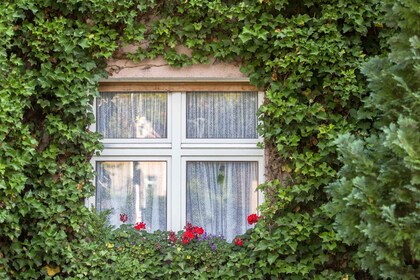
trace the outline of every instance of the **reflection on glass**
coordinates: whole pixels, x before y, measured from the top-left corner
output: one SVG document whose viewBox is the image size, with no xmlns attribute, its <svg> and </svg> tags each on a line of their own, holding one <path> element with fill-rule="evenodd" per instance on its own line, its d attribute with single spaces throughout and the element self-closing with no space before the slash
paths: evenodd
<svg viewBox="0 0 420 280">
<path fill-rule="evenodd" d="M 167 138 L 167 95 L 163 93 L 113 93 L 107 92 L 101 93 L 97 101 L 97 130 L 103 134 L 104 138 Z"/>
<path fill-rule="evenodd" d="M 249 227 L 247 223 L 247 216 L 252 213 L 255 213 L 257 205 L 257 195 L 256 188 L 258 184 L 258 162 L 187 162 L 187 222 L 204 227 L 206 231 L 213 234 L 222 235 L 228 240 L 232 240 L 236 235 L 244 233 Z"/>
<path fill-rule="evenodd" d="M 257 129 L 257 116 L 258 96 L 256 92 L 188 92 L 186 96 L 187 116 L 187 138 L 200 138 L 243 139 L 254 139 L 258 138 Z"/>
<path fill-rule="evenodd" d="M 108 222 L 113 225 L 120 226 L 120 214 L 124 213 L 128 215 L 128 219 L 127 223 L 145 222 L 149 231 L 159 230 L 166 230 L 166 162 L 97 162 L 96 201 L 96 207 L 99 212 L 108 209 L 112 210 Z"/>
</svg>

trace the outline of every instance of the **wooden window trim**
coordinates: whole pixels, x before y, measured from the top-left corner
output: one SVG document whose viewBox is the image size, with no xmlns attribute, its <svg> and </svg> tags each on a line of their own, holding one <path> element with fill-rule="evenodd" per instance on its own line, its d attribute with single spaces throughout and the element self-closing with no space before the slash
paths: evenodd
<svg viewBox="0 0 420 280">
<path fill-rule="evenodd" d="M 99 87 L 99 92 L 119 92 L 156 91 L 180 92 L 195 91 L 201 91 L 205 92 L 214 91 L 258 91 L 258 88 L 252 85 L 247 82 L 175 82 L 177 81 L 169 82 L 161 82 L 155 81 L 157 82 L 100 82 Z"/>
</svg>

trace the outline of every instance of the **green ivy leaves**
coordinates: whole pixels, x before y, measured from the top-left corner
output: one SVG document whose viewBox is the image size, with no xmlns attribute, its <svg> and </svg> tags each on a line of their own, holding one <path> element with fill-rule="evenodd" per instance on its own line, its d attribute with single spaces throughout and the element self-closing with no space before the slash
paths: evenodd
<svg viewBox="0 0 420 280">
<path fill-rule="evenodd" d="M 89 160 L 93 153 L 100 148 L 99 135 L 87 130 L 94 120 L 91 105 L 96 94 L 99 79 L 105 77 L 106 58 L 125 56 L 136 61 L 163 56 L 169 64 L 178 67 L 207 62 L 213 57 L 218 60 L 240 62 L 242 71 L 250 76 L 251 82 L 266 91 L 266 101 L 259 111 L 261 124 L 259 130 L 267 145 L 275 147 L 271 161 L 278 166 L 278 173 L 270 175 L 276 179 L 261 186 L 266 195 L 266 203 L 260 208 L 266 220 L 259 225 L 251 237 L 255 250 L 231 256 L 223 275 L 230 275 L 233 279 L 251 274 L 260 279 L 264 277 L 333 279 L 358 270 L 347 263 L 350 252 L 338 239 L 331 225 L 333 220 L 323 208 L 329 198 L 322 188 L 333 180 L 340 165 L 335 155 L 335 148 L 331 141 L 340 133 L 357 129 L 358 122 L 351 110 L 360 106 L 361 98 L 365 95 L 364 82 L 357 69 L 367 57 L 380 51 L 377 1 L 262 1 L 184 1 L 96 0 L 44 1 L 18 0 L 0 3 L 0 78 L 0 198 L 0 276 L 6 272 L 7 278 L 30 279 L 48 277 L 45 267 L 60 268 L 55 277 L 80 279 L 97 276 L 104 263 L 106 253 L 96 239 L 103 227 L 80 201 L 91 194 L 93 173 Z M 123 55 L 118 49 L 128 44 L 138 45 L 137 52 Z M 191 54 L 177 52 L 180 46 L 191 48 Z M 143 269 L 154 264 L 145 260 Z"/>
</svg>

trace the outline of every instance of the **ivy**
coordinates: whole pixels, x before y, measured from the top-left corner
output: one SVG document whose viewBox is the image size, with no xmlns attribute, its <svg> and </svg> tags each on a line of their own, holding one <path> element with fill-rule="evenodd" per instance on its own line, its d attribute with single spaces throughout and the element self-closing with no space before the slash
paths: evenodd
<svg viewBox="0 0 420 280">
<path fill-rule="evenodd" d="M 194 0 L 183 1 L 137 0 L 84 0 L 52 1 L 14 0 L 0 3 L 0 74 L 1 80 L 0 99 L 0 276 L 5 279 L 35 279 L 54 276 L 58 278 L 95 278 L 106 265 L 106 248 L 99 238 L 106 231 L 93 213 L 84 207 L 82 201 L 93 192 L 93 171 L 89 161 L 94 152 L 101 149 L 99 134 L 89 132 L 88 128 L 94 121 L 91 105 L 97 93 L 99 79 L 107 76 L 105 69 L 107 59 L 124 56 L 135 61 L 163 56 L 171 66 L 177 67 L 208 62 L 212 57 L 218 60 L 239 62 L 253 84 L 265 90 L 266 100 L 259 112 L 261 124 L 258 131 L 264 138 L 270 161 L 268 182 L 259 187 L 266 193 L 266 203 L 260 207 L 264 219 L 250 236 L 252 250 L 232 255 L 219 277 L 230 275 L 234 280 L 252 274 L 260 279 L 273 277 L 285 279 L 333 279 L 366 275 L 350 260 L 354 250 L 343 243 L 332 226 L 334 218 L 324 208 L 330 197 L 323 188 L 333 181 L 340 166 L 332 140 L 338 135 L 350 131 L 362 133 L 370 127 L 370 121 L 358 119 L 355 112 L 362 104 L 362 99 L 367 93 L 364 79 L 358 68 L 369 57 L 382 51 L 383 18 L 378 1 L 268 0 L 255 1 L 223 0 L 210 1 Z M 127 45 L 139 46 L 135 52 L 122 55 L 120 48 Z M 180 45 L 192 50 L 191 56 L 176 52 Z M 145 262 L 144 267 L 154 264 Z"/>
</svg>

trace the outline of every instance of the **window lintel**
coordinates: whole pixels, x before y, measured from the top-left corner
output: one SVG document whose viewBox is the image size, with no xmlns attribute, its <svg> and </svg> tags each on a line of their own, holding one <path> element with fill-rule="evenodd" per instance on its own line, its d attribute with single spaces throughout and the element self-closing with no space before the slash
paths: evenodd
<svg viewBox="0 0 420 280">
<path fill-rule="evenodd" d="M 198 91 L 208 92 L 209 91 L 258 91 L 257 87 L 250 84 L 248 80 L 208 80 L 204 79 L 186 80 L 154 80 L 140 81 L 123 79 L 113 80 L 109 79 L 109 80 L 100 81 L 99 88 L 99 92 L 124 92 L 147 91 L 161 91 L 175 92 Z"/>
</svg>

